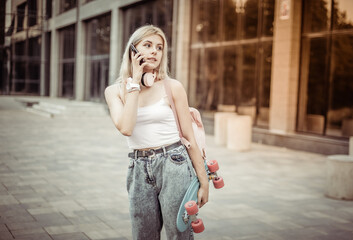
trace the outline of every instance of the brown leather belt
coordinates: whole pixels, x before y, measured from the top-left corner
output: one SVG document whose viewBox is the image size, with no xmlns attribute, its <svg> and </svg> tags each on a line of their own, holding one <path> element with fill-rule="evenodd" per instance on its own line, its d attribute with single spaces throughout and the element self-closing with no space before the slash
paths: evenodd
<svg viewBox="0 0 353 240">
<path fill-rule="evenodd" d="M 156 149 L 142 150 L 134 150 L 134 151 L 129 153 L 128 156 L 129 158 L 142 157 L 146 157 L 157 154 L 166 152 L 170 150 L 180 146 L 182 145 L 181 141 L 178 141 L 178 142 L 162 147 Z"/>
</svg>

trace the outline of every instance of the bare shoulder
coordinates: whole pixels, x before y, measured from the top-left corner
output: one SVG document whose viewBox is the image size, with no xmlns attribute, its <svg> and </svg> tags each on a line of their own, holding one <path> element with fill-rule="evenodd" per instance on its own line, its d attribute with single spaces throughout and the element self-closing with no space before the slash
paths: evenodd
<svg viewBox="0 0 353 240">
<path fill-rule="evenodd" d="M 176 91 L 184 91 L 184 88 L 181 82 L 175 79 L 171 79 L 170 77 L 170 84 L 172 89 Z"/>
<path fill-rule="evenodd" d="M 120 92 L 121 92 L 120 90 L 121 84 L 117 83 L 113 83 L 115 84 L 110 85 L 105 88 L 104 94 L 107 102 L 111 102 L 109 101 L 116 99 L 121 99 Z"/>
<path fill-rule="evenodd" d="M 109 95 L 120 95 L 119 93 L 120 85 L 119 83 L 115 83 L 106 87 L 104 92 L 106 96 Z"/>
</svg>

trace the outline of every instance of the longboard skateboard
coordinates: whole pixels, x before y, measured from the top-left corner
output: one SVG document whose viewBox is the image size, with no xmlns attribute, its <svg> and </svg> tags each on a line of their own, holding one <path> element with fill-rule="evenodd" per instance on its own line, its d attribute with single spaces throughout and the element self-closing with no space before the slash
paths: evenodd
<svg viewBox="0 0 353 240">
<path fill-rule="evenodd" d="M 191 225 L 195 233 L 199 233 L 204 230 L 204 226 L 202 220 L 196 217 L 198 211 L 197 200 L 197 195 L 200 185 L 197 177 L 194 177 L 192 181 L 185 194 L 178 211 L 177 220 L 177 229 L 181 232 L 183 232 Z M 219 168 L 218 164 L 216 160 L 212 160 L 205 163 L 205 167 L 209 182 L 212 179 L 215 189 L 223 188 L 224 184 L 223 178 L 218 176 L 216 172 Z"/>
</svg>

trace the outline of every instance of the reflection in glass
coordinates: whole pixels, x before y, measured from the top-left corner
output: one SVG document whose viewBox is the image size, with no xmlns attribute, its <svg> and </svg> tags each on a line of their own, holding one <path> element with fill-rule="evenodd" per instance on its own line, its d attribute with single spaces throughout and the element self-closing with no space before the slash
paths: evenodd
<svg viewBox="0 0 353 240">
<path fill-rule="evenodd" d="M 237 20 L 236 7 L 236 3 L 232 0 L 225 0 L 223 6 L 223 13 L 224 13 L 222 17 L 223 19 L 224 33 L 224 39 L 227 40 L 235 40 L 237 32 L 236 33 L 237 27 Z"/>
<path fill-rule="evenodd" d="M 298 130 L 301 131 L 318 134 L 324 134 L 324 125 L 326 112 L 327 100 L 328 99 L 322 96 L 327 96 L 327 47 L 327 38 L 304 38 L 302 42 L 302 56 L 300 92 L 299 105 L 298 112 L 299 116 L 298 121 Z"/>
<path fill-rule="evenodd" d="M 240 92 L 237 87 L 236 81 L 234 81 L 238 71 L 237 70 L 237 66 L 236 62 L 237 58 L 237 48 L 233 46 L 225 48 L 224 53 L 223 59 L 226 64 L 224 64 L 223 83 L 223 99 L 221 99 L 221 104 L 228 105 L 234 105 L 237 101 L 237 97 L 239 96 Z"/>
<path fill-rule="evenodd" d="M 326 96 L 325 87 L 325 79 L 326 59 L 326 38 L 319 38 L 315 39 L 311 39 L 309 45 L 310 43 L 310 60 L 308 80 L 308 86 L 307 93 L 308 97 L 307 108 L 307 114 L 325 115 L 326 105 L 326 99 L 321 96 Z"/>
<path fill-rule="evenodd" d="M 198 107 L 203 110 L 214 111 L 224 107 L 219 105 L 231 105 L 225 109 L 236 109 L 237 113 L 251 115 L 255 121 L 257 112 L 260 126 L 268 126 L 268 118 L 271 72 L 272 39 L 263 39 L 262 36 L 273 36 L 274 0 L 226 0 L 222 1 L 204 0 L 193 0 L 192 31 L 191 39 L 192 43 L 192 51 L 190 65 L 190 81 L 189 88 L 190 104 Z M 259 53 L 258 49 L 263 49 L 265 53 Z"/>
<path fill-rule="evenodd" d="M 272 55 L 272 42 L 268 42 L 263 44 L 263 48 L 261 60 L 261 65 L 260 80 L 258 84 L 258 86 L 259 96 L 257 100 L 258 102 L 258 108 L 257 125 L 260 126 L 267 126 L 269 119 L 270 96 L 271 78 Z"/>
<path fill-rule="evenodd" d="M 74 97 L 74 81 L 75 59 L 75 26 L 71 26 L 65 28 L 60 31 L 60 43 L 61 51 L 59 63 L 60 70 L 61 94 L 58 94 L 63 97 L 70 97 L 68 98 Z"/>
<path fill-rule="evenodd" d="M 89 88 L 89 93 L 88 99 L 95 101 L 103 101 L 104 97 L 104 89 L 108 86 L 109 76 L 109 60 L 110 38 L 110 24 L 111 18 L 109 13 L 108 15 L 104 15 L 88 21 L 87 26 L 88 31 L 87 33 L 88 37 L 87 46 L 87 60 L 86 65 L 87 73 L 89 80 L 87 88 Z"/>
<path fill-rule="evenodd" d="M 351 0 L 334 0 L 333 11 L 333 29 L 352 29 L 353 27 L 353 1 Z"/>
<path fill-rule="evenodd" d="M 328 121 L 327 126 L 327 135 L 345 136 L 348 137 L 353 135 L 353 46 L 353 34 L 348 35 L 338 35 L 333 37 L 331 62 L 332 76 L 330 91 L 330 95 L 329 110 L 327 114 Z"/>
<path fill-rule="evenodd" d="M 239 105 L 250 106 L 255 105 L 255 83 L 256 75 L 255 77 L 256 70 L 255 72 L 256 56 L 256 46 L 252 44 L 247 44 L 249 45 L 244 45 L 240 50 L 239 58 L 238 58 L 241 62 L 243 64 L 238 65 L 241 72 L 243 70 L 242 79 L 236 79 L 239 83 L 241 90 Z M 244 59 L 239 59 L 242 58 Z"/>
<path fill-rule="evenodd" d="M 60 13 L 62 13 L 76 7 L 77 3 L 77 0 L 61 0 L 59 1 L 60 5 Z"/>
<path fill-rule="evenodd" d="M 263 0 L 262 7 L 263 5 L 263 10 L 262 8 L 263 13 L 263 17 L 262 34 L 265 36 L 273 36 L 273 28 L 274 16 L 274 12 L 275 0 Z"/>
<path fill-rule="evenodd" d="M 240 13 L 241 20 L 243 23 L 241 29 L 242 31 L 241 38 L 253 38 L 257 36 L 258 13 L 258 0 L 245 0 L 241 1 L 238 0 L 238 2 L 240 10 L 239 15 Z"/>
<path fill-rule="evenodd" d="M 331 0 L 315 0 L 313 1 L 303 1 L 304 3 L 304 8 L 303 29 L 305 33 L 310 32 L 317 32 L 329 30 L 331 17 L 330 19 L 331 7 Z"/>
</svg>

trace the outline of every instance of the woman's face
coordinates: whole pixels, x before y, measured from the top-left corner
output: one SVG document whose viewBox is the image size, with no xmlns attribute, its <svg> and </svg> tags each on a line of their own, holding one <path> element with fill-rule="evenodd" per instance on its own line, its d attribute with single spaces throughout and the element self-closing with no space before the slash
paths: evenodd
<svg viewBox="0 0 353 240">
<path fill-rule="evenodd" d="M 157 69 L 160 64 L 162 58 L 164 45 L 163 43 L 163 39 L 158 35 L 151 35 L 142 39 L 142 40 L 136 47 L 139 52 L 143 55 L 144 55 L 144 61 L 148 63 L 147 64 L 144 69 L 150 70 Z"/>
</svg>

